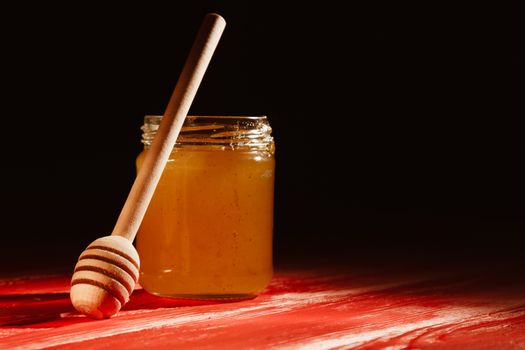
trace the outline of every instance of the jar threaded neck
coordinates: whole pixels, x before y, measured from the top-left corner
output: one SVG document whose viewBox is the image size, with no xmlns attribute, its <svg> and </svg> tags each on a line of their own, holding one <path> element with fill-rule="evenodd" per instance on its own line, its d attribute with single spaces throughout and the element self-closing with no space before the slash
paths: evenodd
<svg viewBox="0 0 525 350">
<path fill-rule="evenodd" d="M 187 116 L 176 143 L 175 148 L 179 148 L 185 146 L 209 146 L 235 150 L 266 150 L 273 154 L 274 148 L 274 142 L 271 134 L 272 130 L 269 124 L 266 116 Z M 147 115 L 144 119 L 144 123 L 142 127 L 142 141 L 145 149 L 149 148 L 154 138 L 163 116 L 151 115 Z"/>
</svg>

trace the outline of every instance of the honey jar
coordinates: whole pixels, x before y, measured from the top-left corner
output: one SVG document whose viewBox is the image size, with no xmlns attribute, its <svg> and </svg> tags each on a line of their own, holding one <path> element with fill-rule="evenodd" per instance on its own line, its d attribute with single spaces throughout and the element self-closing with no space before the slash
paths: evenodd
<svg viewBox="0 0 525 350">
<path fill-rule="evenodd" d="M 188 116 L 160 180 L 138 233 L 136 243 L 141 260 L 140 283 L 148 292 L 161 296 L 204 299 L 225 298 L 245 298 L 254 296 L 268 285 L 272 275 L 272 243 L 275 157 L 270 124 L 265 116 Z M 137 169 L 141 165 L 161 120 L 161 116 L 146 116 L 142 127 L 144 150 L 137 158 Z"/>
</svg>

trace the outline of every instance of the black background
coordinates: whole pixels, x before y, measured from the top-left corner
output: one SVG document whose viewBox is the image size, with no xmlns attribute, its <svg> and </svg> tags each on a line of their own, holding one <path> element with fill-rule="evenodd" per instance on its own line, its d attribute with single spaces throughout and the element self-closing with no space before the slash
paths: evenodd
<svg viewBox="0 0 525 350">
<path fill-rule="evenodd" d="M 525 232 L 525 137 L 520 121 L 524 116 L 524 24 L 516 8 L 379 5 L 360 6 L 323 2 L 256 2 L 186 2 L 163 6 L 140 4 L 28 5 L 1 9 L 2 152 L 0 194 L 2 199 L 0 260 L 3 266 L 24 265 L 71 264 L 86 245 L 99 236 L 109 234 L 134 179 L 134 159 L 141 149 L 139 128 L 145 114 L 162 114 L 204 13 L 215 11 L 223 15 L 229 24 L 191 110 L 192 114 L 225 115 L 269 115 L 277 145 L 275 244 L 277 261 L 295 257 L 322 259 L 338 255 L 390 256 L 396 259 L 435 256 L 439 259 L 522 258 Z"/>
</svg>

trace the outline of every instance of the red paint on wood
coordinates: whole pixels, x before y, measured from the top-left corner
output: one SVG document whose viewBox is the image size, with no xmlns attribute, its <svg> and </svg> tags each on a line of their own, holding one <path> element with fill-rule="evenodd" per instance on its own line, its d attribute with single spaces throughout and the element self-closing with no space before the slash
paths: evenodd
<svg viewBox="0 0 525 350">
<path fill-rule="evenodd" d="M 69 301 L 69 276 L 39 276 L 0 280 L 0 348 L 36 349 L 41 348 L 81 348 L 97 349 L 118 348 L 141 349 L 147 348 L 164 349 L 193 346 L 205 349 L 251 347 L 294 349 L 298 348 L 311 349 L 343 348 L 348 349 L 523 349 L 525 345 L 525 284 L 500 274 L 480 276 L 474 273 L 445 272 L 408 275 L 402 275 L 391 272 L 344 272 L 332 270 L 314 271 L 291 271 L 278 273 L 265 293 L 252 300 L 223 303 L 204 301 L 190 301 L 155 297 L 140 289 L 135 291 L 129 304 L 115 317 L 109 320 L 95 321 L 85 318 L 74 311 Z"/>
</svg>

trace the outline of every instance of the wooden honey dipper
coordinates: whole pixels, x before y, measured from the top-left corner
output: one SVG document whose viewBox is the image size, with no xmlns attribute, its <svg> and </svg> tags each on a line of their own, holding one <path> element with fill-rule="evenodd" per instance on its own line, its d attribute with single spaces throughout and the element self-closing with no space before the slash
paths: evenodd
<svg viewBox="0 0 525 350">
<path fill-rule="evenodd" d="M 79 258 L 72 277 L 70 295 L 73 306 L 80 312 L 95 319 L 107 318 L 115 315 L 128 300 L 138 279 L 140 262 L 137 251 L 132 244 L 165 166 L 174 146 L 186 116 L 224 29 L 225 21 L 221 16 L 211 13 L 205 17 L 166 109 L 156 135 L 141 167 L 111 235 L 97 239 L 86 248 Z"/>
</svg>

